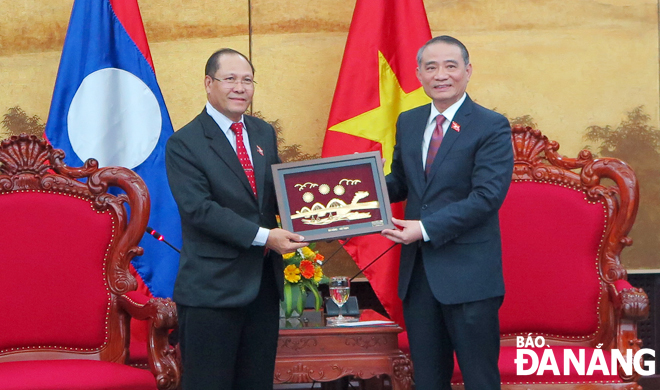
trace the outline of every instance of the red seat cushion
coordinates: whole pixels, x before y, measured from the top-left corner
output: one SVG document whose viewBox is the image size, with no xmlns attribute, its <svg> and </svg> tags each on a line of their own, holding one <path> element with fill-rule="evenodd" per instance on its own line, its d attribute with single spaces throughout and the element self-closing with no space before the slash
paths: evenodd
<svg viewBox="0 0 660 390">
<path fill-rule="evenodd" d="M 153 374 L 149 371 L 116 363 L 88 360 L 42 360 L 38 361 L 7 362 L 0 363 L 0 374 L 1 382 L 0 387 L 4 390 L 101 390 L 157 390 L 156 381 Z"/>
<path fill-rule="evenodd" d="M 571 364 L 569 375 L 564 375 L 564 350 L 569 349 L 573 351 L 574 356 L 579 356 L 579 348 L 575 347 L 564 348 L 560 347 L 550 347 L 553 353 L 557 366 L 561 375 L 555 375 L 551 370 L 545 369 L 540 376 L 535 372 L 531 375 L 518 376 L 515 361 L 518 347 L 502 347 L 500 351 L 499 363 L 499 367 L 502 383 L 507 385 L 520 384 L 549 383 L 623 383 L 617 373 L 607 375 L 600 369 L 594 370 L 593 375 L 578 375 Z M 452 383 L 462 383 L 463 379 L 456 360 L 452 379 Z M 589 367 L 590 362 L 595 349 L 593 348 L 585 348 L 585 374 Z M 609 370 L 611 366 L 611 354 L 609 350 L 603 350 L 604 360 Z M 544 348 L 528 348 L 535 351 L 540 362 L 542 359 Z M 529 357 L 525 359 L 529 362 L 523 365 L 523 369 L 529 369 L 531 365 Z"/>
</svg>

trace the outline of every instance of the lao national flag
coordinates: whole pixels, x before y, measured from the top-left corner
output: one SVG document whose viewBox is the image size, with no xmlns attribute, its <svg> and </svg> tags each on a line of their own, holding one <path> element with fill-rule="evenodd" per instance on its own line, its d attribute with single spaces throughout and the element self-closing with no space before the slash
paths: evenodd
<svg viewBox="0 0 660 390">
<path fill-rule="evenodd" d="M 149 226 L 158 231 L 175 246 L 181 247 L 181 235 L 179 215 L 167 182 L 164 160 L 165 142 L 174 131 L 157 81 L 142 21 L 136 0 L 75 0 L 63 49 L 45 134 L 54 146 L 66 152 L 66 164 L 79 167 L 88 158 L 96 158 L 101 166 L 123 166 L 133 170 L 142 177 L 148 186 L 151 198 L 151 211 Z M 171 297 L 178 266 L 178 253 L 164 244 L 145 234 L 140 244 L 144 249 L 144 255 L 134 260 L 133 265 L 154 296 Z"/>
</svg>

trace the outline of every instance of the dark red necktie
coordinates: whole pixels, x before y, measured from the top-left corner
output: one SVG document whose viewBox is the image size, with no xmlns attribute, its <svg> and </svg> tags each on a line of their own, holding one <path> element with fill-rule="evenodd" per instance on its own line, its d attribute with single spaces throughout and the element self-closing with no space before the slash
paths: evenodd
<svg viewBox="0 0 660 390">
<path fill-rule="evenodd" d="M 436 119 L 436 126 L 432 134 L 431 140 L 429 146 L 428 152 L 426 160 L 425 171 L 426 176 L 428 177 L 431 167 L 436 156 L 442 141 L 443 137 L 443 132 L 442 125 L 446 118 L 442 115 L 438 115 L 435 119 Z"/>
<path fill-rule="evenodd" d="M 251 162 L 248 154 L 244 144 L 242 130 L 243 132 L 243 124 L 239 122 L 238 123 L 234 123 L 229 127 L 236 135 L 236 151 L 240 162 L 244 170 L 249 182 L 252 189 L 254 195 L 257 197 L 257 191 L 255 178 L 253 166 Z"/>
</svg>

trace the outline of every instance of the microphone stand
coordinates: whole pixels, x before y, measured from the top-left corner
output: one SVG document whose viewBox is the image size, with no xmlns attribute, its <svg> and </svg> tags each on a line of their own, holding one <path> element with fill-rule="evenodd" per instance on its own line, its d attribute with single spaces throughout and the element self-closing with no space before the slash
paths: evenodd
<svg viewBox="0 0 660 390">
<path fill-rule="evenodd" d="M 327 258 L 325 260 L 321 265 L 321 266 L 325 266 L 343 247 L 349 242 L 351 238 L 347 238 L 342 244 L 340 240 L 338 240 L 340 243 L 340 247 L 338 248 Z"/>
<path fill-rule="evenodd" d="M 360 269 L 360 271 L 352 277 L 351 276 L 350 281 L 353 281 L 356 277 L 362 273 L 372 265 L 383 256 L 398 244 L 394 243 L 366 266 L 364 268 Z"/>
<path fill-rule="evenodd" d="M 169 246 L 178 253 L 181 251 L 169 242 L 159 233 L 151 227 L 146 227 L 146 233 L 147 233 L 159 241 L 163 242 Z M 398 244 L 394 243 L 388 248 L 378 256 L 365 267 L 361 269 L 357 274 L 350 278 L 350 282 L 351 281 L 361 274 L 383 256 Z M 341 247 L 336 250 L 323 262 L 322 266 L 327 264 L 350 240 L 349 238 L 341 244 Z"/>
<path fill-rule="evenodd" d="M 152 228 L 147 226 L 146 231 L 146 232 L 159 241 L 163 242 L 169 246 L 173 249 L 178 253 L 180 253 L 180 250 L 164 239 L 164 237 L 159 233 Z"/>
</svg>

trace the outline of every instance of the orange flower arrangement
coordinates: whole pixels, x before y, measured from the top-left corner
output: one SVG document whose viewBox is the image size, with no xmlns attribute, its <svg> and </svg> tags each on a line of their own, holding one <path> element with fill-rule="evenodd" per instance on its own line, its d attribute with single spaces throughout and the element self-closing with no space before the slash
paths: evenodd
<svg viewBox="0 0 660 390">
<path fill-rule="evenodd" d="M 315 309 L 319 310 L 322 304 L 322 299 L 318 289 L 319 284 L 327 283 L 329 279 L 324 274 L 321 266 L 325 257 L 313 249 L 314 243 L 309 246 L 304 247 L 294 252 L 282 255 L 285 263 L 284 274 L 285 283 L 284 286 L 284 297 L 283 306 L 285 317 L 290 317 L 295 309 L 298 313 L 302 313 L 304 309 L 304 304 L 308 293 L 311 292 L 315 298 Z"/>
<path fill-rule="evenodd" d="M 312 279 L 314 276 L 314 265 L 311 261 L 307 260 L 302 260 L 300 264 L 300 272 L 302 276 L 303 277 L 307 279 Z"/>
</svg>

